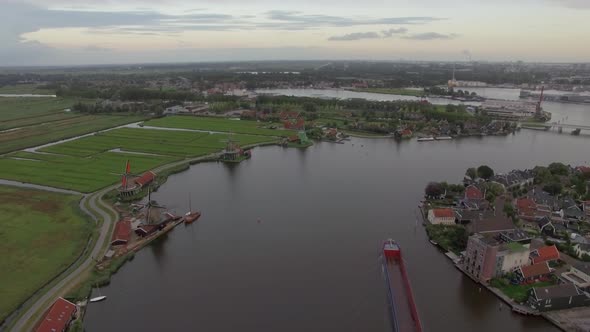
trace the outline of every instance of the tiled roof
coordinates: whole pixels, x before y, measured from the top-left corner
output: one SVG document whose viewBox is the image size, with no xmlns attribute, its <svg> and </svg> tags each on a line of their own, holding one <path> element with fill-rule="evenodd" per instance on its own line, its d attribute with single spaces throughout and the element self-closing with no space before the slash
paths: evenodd
<svg viewBox="0 0 590 332">
<path fill-rule="evenodd" d="M 549 267 L 547 263 L 543 261 L 543 263 L 534 264 L 529 266 L 521 266 L 520 269 L 524 278 L 528 278 L 540 276 L 548 274 L 551 272 Z"/>
<path fill-rule="evenodd" d="M 483 194 L 480 189 L 472 185 L 469 185 L 465 190 L 465 197 L 468 199 L 476 200 L 477 199 L 483 199 Z"/>
<path fill-rule="evenodd" d="M 56 300 L 47 313 L 37 328 L 35 332 L 47 332 L 64 331 L 72 316 L 77 309 L 74 304 L 60 297 Z"/>
<path fill-rule="evenodd" d="M 140 177 L 136 179 L 135 178 L 135 182 L 139 184 L 141 186 L 145 186 L 145 185 L 150 183 L 154 180 L 156 175 L 154 172 L 150 171 L 149 171 L 147 172 L 146 172 Z"/>
<path fill-rule="evenodd" d="M 577 287 L 573 284 L 566 284 L 556 285 L 544 287 L 535 287 L 534 290 L 537 299 L 540 300 L 559 298 L 569 297 L 579 295 L 580 293 Z"/>
<path fill-rule="evenodd" d="M 560 256 L 557 247 L 554 245 L 550 246 L 545 246 L 540 248 L 536 250 L 539 256 L 533 257 L 533 263 L 539 263 L 559 259 Z"/>
<path fill-rule="evenodd" d="M 453 209 L 449 208 L 440 208 L 438 209 L 434 209 L 433 212 L 434 216 L 438 218 L 454 218 L 455 216 Z"/>
</svg>

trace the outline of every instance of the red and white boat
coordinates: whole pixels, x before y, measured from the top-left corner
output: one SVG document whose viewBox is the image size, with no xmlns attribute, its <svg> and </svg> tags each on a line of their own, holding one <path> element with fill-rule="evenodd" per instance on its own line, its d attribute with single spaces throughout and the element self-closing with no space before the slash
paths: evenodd
<svg viewBox="0 0 590 332">
<path fill-rule="evenodd" d="M 386 258 L 392 258 L 397 259 L 401 258 L 401 250 L 399 246 L 394 240 L 390 239 L 389 239 L 384 242 L 383 247 L 383 253 Z"/>
<path fill-rule="evenodd" d="M 184 219 L 185 224 L 189 224 L 192 223 L 198 219 L 201 215 L 202 214 L 198 211 L 192 212 L 190 211 L 185 214 Z"/>
</svg>

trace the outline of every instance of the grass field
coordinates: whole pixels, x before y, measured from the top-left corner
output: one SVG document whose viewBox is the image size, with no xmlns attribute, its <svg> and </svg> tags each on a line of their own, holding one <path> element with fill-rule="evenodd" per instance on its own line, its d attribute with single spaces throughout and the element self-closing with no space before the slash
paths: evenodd
<svg viewBox="0 0 590 332">
<path fill-rule="evenodd" d="M 78 206 L 79 196 L 65 195 L 4 186 L 0 186 L 0 256 L 2 260 L 0 278 L 0 322 L 30 295 L 74 261 L 84 248 L 92 228 L 86 219 L 79 210 Z"/>
<path fill-rule="evenodd" d="M 20 84 L 14 85 L 4 86 L 0 87 L 0 94 L 55 94 L 55 91 L 50 89 L 45 89 L 43 86 L 35 84 Z"/>
<path fill-rule="evenodd" d="M 65 98 L 45 98 L 33 97 L 29 98 L 25 97 L 0 97 L 0 130 L 3 129 L 12 128 L 9 121 L 13 120 L 27 118 L 33 118 L 54 113 L 63 113 L 64 109 L 70 108 L 75 103 L 75 99 Z M 36 122 L 41 124 L 42 121 Z"/>
<path fill-rule="evenodd" d="M 0 158 L 0 177 L 5 179 L 38 184 L 84 192 L 92 192 L 119 181 L 126 160 L 130 160 L 133 173 L 140 173 L 158 166 L 182 159 L 201 156 L 222 150 L 230 134 L 212 134 L 195 132 L 131 128 L 120 128 L 44 148 L 40 153 L 20 151 L 11 153 Z M 232 134 L 232 139 L 243 145 L 271 142 L 276 141 L 275 137 Z M 108 152 L 115 149 L 121 149 L 121 152 Z"/>
<path fill-rule="evenodd" d="M 286 137 L 293 134 L 293 131 L 285 130 L 279 130 L 260 128 L 266 124 L 253 121 L 232 120 L 220 118 L 181 116 L 172 116 L 151 120 L 145 123 L 148 126 L 171 128 L 191 129 L 215 131 L 257 135 L 278 136 Z"/>
<path fill-rule="evenodd" d="M 8 131 L 0 132 L 0 153 L 5 153 L 39 145 L 85 134 L 133 122 L 142 121 L 145 117 L 135 116 L 88 115 L 77 116 L 73 115 L 62 119 L 51 122 L 41 124 L 37 124 Z"/>
</svg>

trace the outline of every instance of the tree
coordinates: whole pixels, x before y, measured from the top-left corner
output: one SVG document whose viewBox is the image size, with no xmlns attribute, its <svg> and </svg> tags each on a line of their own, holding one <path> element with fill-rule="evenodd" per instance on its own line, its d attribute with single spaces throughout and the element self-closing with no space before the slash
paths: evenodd
<svg viewBox="0 0 590 332">
<path fill-rule="evenodd" d="M 426 186 L 425 191 L 426 196 L 431 197 L 438 197 L 444 194 L 444 186 L 439 183 L 435 182 L 431 182 Z"/>
<path fill-rule="evenodd" d="M 304 111 L 309 112 L 316 112 L 317 110 L 317 108 L 315 104 L 310 102 L 307 102 L 303 104 L 303 107 Z"/>
<path fill-rule="evenodd" d="M 565 176 L 569 174 L 569 170 L 568 166 L 567 166 L 562 163 L 554 162 L 556 163 L 552 163 L 548 166 L 548 170 L 554 175 L 560 175 Z"/>
<path fill-rule="evenodd" d="M 478 178 L 477 177 L 477 172 L 476 168 L 468 168 L 466 172 L 466 175 L 470 177 L 472 179 Z"/>
<path fill-rule="evenodd" d="M 505 203 L 503 210 L 505 214 L 509 217 L 514 219 L 515 215 L 516 217 L 516 212 L 513 205 L 512 204 L 507 202 L 508 203 Z"/>
<path fill-rule="evenodd" d="M 493 169 L 486 165 L 482 165 L 477 168 L 477 173 L 479 177 L 484 179 L 487 180 L 493 177 L 494 173 Z"/>
<path fill-rule="evenodd" d="M 550 194 L 554 196 L 559 195 L 562 191 L 563 188 L 562 187 L 561 183 L 557 182 L 552 182 L 548 184 L 547 183 L 544 187 L 543 185 L 543 190 Z"/>
<path fill-rule="evenodd" d="M 539 166 L 538 166 L 533 169 L 533 172 L 535 176 L 534 182 L 537 184 L 545 183 L 550 181 L 552 177 L 552 175 L 548 168 Z"/>
</svg>

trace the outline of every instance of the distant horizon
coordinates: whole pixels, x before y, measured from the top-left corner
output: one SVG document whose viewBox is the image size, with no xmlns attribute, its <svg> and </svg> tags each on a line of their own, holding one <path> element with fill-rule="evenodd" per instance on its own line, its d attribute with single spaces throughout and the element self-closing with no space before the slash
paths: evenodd
<svg viewBox="0 0 590 332">
<path fill-rule="evenodd" d="M 4 0 L 0 17 L 0 63 L 1 67 L 96 65 L 106 64 L 276 60 L 280 59 L 315 60 L 353 59 L 363 61 L 410 59 L 421 61 L 519 61 L 540 63 L 581 63 L 590 60 L 590 44 L 586 42 L 590 28 L 590 0 L 497 0 L 493 3 L 467 0 L 448 0 L 443 3 L 436 0 L 366 0 L 361 4 L 352 0 L 301 0 L 296 3 L 273 0 L 260 0 L 246 5 L 240 0 L 215 1 L 211 0 L 130 0 L 124 1 L 76 0 Z"/>
</svg>

